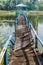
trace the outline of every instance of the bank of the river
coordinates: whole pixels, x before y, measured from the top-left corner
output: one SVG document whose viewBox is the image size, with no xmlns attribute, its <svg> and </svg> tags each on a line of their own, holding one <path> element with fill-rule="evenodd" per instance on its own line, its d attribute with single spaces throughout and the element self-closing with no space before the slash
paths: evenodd
<svg viewBox="0 0 43 65">
<path fill-rule="evenodd" d="M 16 14 L 17 16 L 16 11 L 12 10 L 10 11 L 0 10 L 0 16 L 16 16 Z M 29 16 L 30 15 L 34 15 L 32 16 L 37 15 L 43 15 L 43 11 L 27 11 L 27 15 Z"/>
<path fill-rule="evenodd" d="M 43 11 L 28 11 L 27 13 L 28 17 L 29 15 L 34 16 L 38 16 L 36 15 L 40 16 L 38 15 L 43 15 Z"/>
<path fill-rule="evenodd" d="M 0 10 L 0 16 L 16 16 L 16 11 L 10 11 Z"/>
</svg>

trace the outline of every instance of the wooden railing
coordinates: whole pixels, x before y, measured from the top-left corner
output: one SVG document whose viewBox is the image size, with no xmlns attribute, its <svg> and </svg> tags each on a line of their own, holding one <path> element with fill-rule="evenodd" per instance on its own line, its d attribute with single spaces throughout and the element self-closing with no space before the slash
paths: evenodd
<svg viewBox="0 0 43 65">
<path fill-rule="evenodd" d="M 30 22 L 29 25 L 35 36 L 35 41 L 36 39 L 35 45 L 36 49 L 38 45 L 38 40 L 43 48 L 43 42 L 36 32 L 32 24 Z"/>
<path fill-rule="evenodd" d="M 12 35 L 11 34 L 8 40 L 7 40 L 0 54 L 0 65 L 1 65 L 3 59 L 4 57 L 4 65 L 8 65 L 8 56 L 7 49 L 10 44 L 11 41 L 13 41 L 13 43 L 14 43 Z"/>
</svg>

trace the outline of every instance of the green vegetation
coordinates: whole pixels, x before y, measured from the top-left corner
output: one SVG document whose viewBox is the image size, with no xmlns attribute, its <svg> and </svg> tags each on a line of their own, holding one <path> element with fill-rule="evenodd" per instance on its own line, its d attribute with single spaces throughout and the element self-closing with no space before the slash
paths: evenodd
<svg viewBox="0 0 43 65">
<path fill-rule="evenodd" d="M 20 3 L 23 3 L 27 5 L 28 7 L 29 12 L 27 12 L 27 15 L 43 15 L 43 1 L 34 0 L 30 0 L 30 2 L 28 2 L 28 0 L 25 2 L 22 0 L 0 0 L 0 17 L 3 16 L 2 18 L 7 16 L 7 19 L 9 15 L 10 16 L 14 16 L 18 15 L 16 13 L 16 7 L 15 6 Z M 31 10 L 31 11 L 30 12 L 30 10 Z M 34 12 L 34 10 L 35 10 L 35 11 Z M 9 17 L 10 18 L 12 17 Z"/>
<path fill-rule="evenodd" d="M 1 45 L 0 49 L 0 53 L 2 50 L 2 48 L 9 36 L 8 35 L 4 37 L 1 37 L 0 40 L 0 47 Z M 0 65 L 4 65 L 4 56 L 2 60 L 2 61 Z M 9 51 L 8 52 L 10 53 L 10 48 L 8 49 Z"/>
<path fill-rule="evenodd" d="M 27 14 L 27 16 L 31 15 L 29 16 L 34 16 L 43 15 L 43 11 L 29 11 Z"/>
<path fill-rule="evenodd" d="M 0 0 L 0 9 L 4 10 L 3 9 L 5 10 L 14 9 L 14 8 L 16 4 L 16 0 Z"/>
<path fill-rule="evenodd" d="M 4 57 L 3 59 L 0 65 L 4 65 Z"/>
<path fill-rule="evenodd" d="M 28 6 L 29 10 L 43 10 L 43 1 L 39 0 L 41 1 L 35 0 L 30 0 L 28 3 L 28 0 L 26 2 L 23 0 L 0 0 L 0 10 L 16 10 L 16 7 L 15 6 L 20 3 L 24 3 L 25 4 Z"/>
<path fill-rule="evenodd" d="M 10 11 L 0 10 L 0 16 L 16 16 L 16 11 Z"/>
<path fill-rule="evenodd" d="M 6 11 L 0 10 L 0 16 L 17 16 L 16 11 Z M 28 11 L 27 13 L 28 17 L 30 15 L 43 15 L 43 11 Z"/>
</svg>

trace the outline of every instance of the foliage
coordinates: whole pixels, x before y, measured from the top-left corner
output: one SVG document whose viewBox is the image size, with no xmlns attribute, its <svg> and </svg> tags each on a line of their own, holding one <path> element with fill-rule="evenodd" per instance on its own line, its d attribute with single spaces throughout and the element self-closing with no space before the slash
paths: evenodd
<svg viewBox="0 0 43 65">
<path fill-rule="evenodd" d="M 18 4 L 23 3 L 27 5 L 30 11 L 31 10 L 43 10 L 43 1 L 40 1 L 40 2 L 37 0 L 30 0 L 30 2 L 28 2 L 28 0 L 27 1 L 26 3 L 24 0 L 0 0 L 0 9 L 3 10 L 15 10 L 16 8 L 14 7 Z"/>
<path fill-rule="evenodd" d="M 39 10 L 43 10 L 43 2 L 41 2 L 37 5 L 39 6 Z"/>
<path fill-rule="evenodd" d="M 15 9 L 16 4 L 16 0 L 8 0 L 4 1 L 0 1 L 1 2 L 0 7 L 0 9 L 10 10 L 11 9 Z"/>
</svg>

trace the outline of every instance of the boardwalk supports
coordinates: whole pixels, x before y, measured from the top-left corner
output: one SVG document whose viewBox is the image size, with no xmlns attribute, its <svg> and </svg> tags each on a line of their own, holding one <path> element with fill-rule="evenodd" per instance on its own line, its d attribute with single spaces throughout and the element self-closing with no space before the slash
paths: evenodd
<svg viewBox="0 0 43 65">
<path fill-rule="evenodd" d="M 35 48 L 38 48 L 38 43 L 36 35 L 35 36 Z"/>
<path fill-rule="evenodd" d="M 4 56 L 4 65 L 8 65 L 8 54 L 7 49 Z"/>
</svg>

